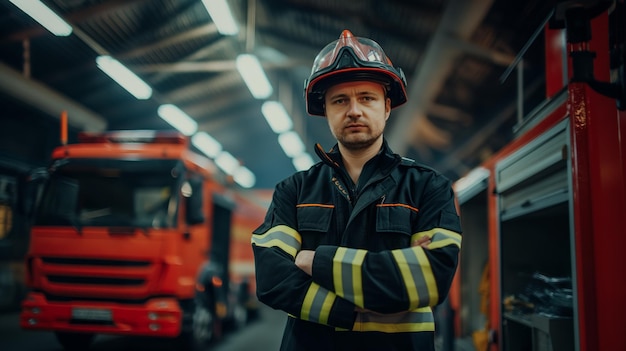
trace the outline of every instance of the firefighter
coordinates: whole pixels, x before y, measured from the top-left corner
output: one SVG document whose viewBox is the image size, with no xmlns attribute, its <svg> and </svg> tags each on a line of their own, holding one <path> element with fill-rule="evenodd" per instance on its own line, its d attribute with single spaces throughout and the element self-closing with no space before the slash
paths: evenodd
<svg viewBox="0 0 626 351">
<path fill-rule="evenodd" d="M 298 172 L 277 184 L 264 221 L 253 233 L 252 242 L 255 258 L 258 298 L 264 303 L 289 314 L 280 350 L 434 350 L 434 320 L 431 308 L 445 299 L 457 266 L 461 240 L 461 230 L 450 181 L 434 170 L 393 153 L 382 134 L 392 109 L 406 102 L 406 81 L 401 69 L 393 66 L 381 47 L 370 39 L 355 37 L 345 29 L 339 39 L 327 45 L 314 60 L 310 76 L 305 82 L 306 109 L 309 114 L 325 117 L 337 143 L 328 153 L 318 144 L 314 147 L 321 160 L 307 171 Z"/>
</svg>

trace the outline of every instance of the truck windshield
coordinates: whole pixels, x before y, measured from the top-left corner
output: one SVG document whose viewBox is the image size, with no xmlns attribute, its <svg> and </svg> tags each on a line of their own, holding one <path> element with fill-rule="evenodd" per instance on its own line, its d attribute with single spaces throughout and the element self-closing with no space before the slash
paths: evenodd
<svg viewBox="0 0 626 351">
<path fill-rule="evenodd" d="M 178 204 L 178 192 L 181 167 L 174 160 L 100 160 L 71 160 L 56 168 L 51 175 L 40 202 L 35 223 L 39 225 L 64 226 L 71 225 L 80 228 L 84 226 L 128 226 L 148 228 L 174 227 Z"/>
</svg>

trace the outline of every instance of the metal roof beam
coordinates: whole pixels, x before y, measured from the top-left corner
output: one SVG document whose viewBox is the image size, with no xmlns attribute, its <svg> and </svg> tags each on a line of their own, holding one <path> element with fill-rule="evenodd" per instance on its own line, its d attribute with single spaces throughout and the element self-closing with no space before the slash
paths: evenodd
<svg viewBox="0 0 626 351">
<path fill-rule="evenodd" d="M 409 132 L 416 130 L 410 126 L 424 116 L 430 105 L 439 94 L 446 79 L 452 70 L 456 58 L 463 53 L 462 48 L 454 45 L 454 41 L 449 40 L 450 36 L 467 41 L 473 32 L 474 33 L 493 4 L 493 0 L 451 0 L 446 8 L 441 21 L 428 46 L 422 61 L 418 65 L 416 69 L 416 78 L 408 84 L 408 101 L 395 116 L 391 116 L 394 120 L 387 133 L 387 139 L 394 152 L 405 155 L 413 137 Z"/>
<path fill-rule="evenodd" d="M 104 118 L 89 110 L 85 107 L 42 84 L 34 80 L 25 78 L 24 76 L 7 65 L 0 63 L 0 89 L 18 100 L 37 108 L 47 114 L 60 118 L 62 111 L 67 111 L 69 124 L 80 129 L 90 131 L 101 131 L 105 129 L 107 124 Z"/>
</svg>

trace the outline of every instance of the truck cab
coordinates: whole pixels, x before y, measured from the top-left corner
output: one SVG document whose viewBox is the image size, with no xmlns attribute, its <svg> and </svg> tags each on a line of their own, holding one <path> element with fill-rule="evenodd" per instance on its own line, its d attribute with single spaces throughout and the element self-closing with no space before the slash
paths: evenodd
<svg viewBox="0 0 626 351">
<path fill-rule="evenodd" d="M 183 134 L 146 131 L 101 133 L 81 133 L 77 144 L 61 146 L 53 152 L 53 158 L 32 226 L 30 247 L 26 259 L 27 283 L 30 290 L 23 304 L 20 323 L 22 328 L 54 331 L 59 342 L 67 349 L 86 349 L 97 333 L 177 338 L 186 349 L 200 348 L 220 334 L 224 323 L 243 325 L 248 315 L 250 294 L 245 283 L 231 281 L 229 271 L 229 250 L 232 215 L 236 206 L 226 188 L 218 181 L 214 167 L 210 160 L 190 151 L 187 138 Z"/>
</svg>

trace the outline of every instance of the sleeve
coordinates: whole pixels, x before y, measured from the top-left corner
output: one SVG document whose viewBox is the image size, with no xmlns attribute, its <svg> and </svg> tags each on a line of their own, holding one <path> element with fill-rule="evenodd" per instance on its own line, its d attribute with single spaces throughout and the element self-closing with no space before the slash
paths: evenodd
<svg viewBox="0 0 626 351">
<path fill-rule="evenodd" d="M 313 282 L 312 278 L 295 265 L 295 257 L 301 246 L 301 237 L 297 230 L 296 211 L 296 197 L 295 187 L 288 182 L 282 182 L 276 187 L 272 201 L 263 224 L 252 233 L 252 244 L 255 260 L 257 295 L 260 301 L 273 308 L 282 310 L 298 318 L 317 323 L 345 329 L 352 328 L 355 318 L 355 308 L 354 304 L 338 296 L 333 292 Z"/>
<path fill-rule="evenodd" d="M 378 252 L 335 246 L 321 246 L 317 248 L 313 264 L 313 279 L 322 286 L 334 292 L 340 297 L 353 302 L 356 306 L 381 313 L 393 313 L 436 305 L 445 299 L 457 268 L 459 251 L 461 246 L 461 230 L 450 182 L 443 177 L 430 182 L 424 192 L 418 220 L 410 225 L 413 231 L 411 242 L 426 235 L 432 241 L 426 249 L 419 246 Z"/>
</svg>

